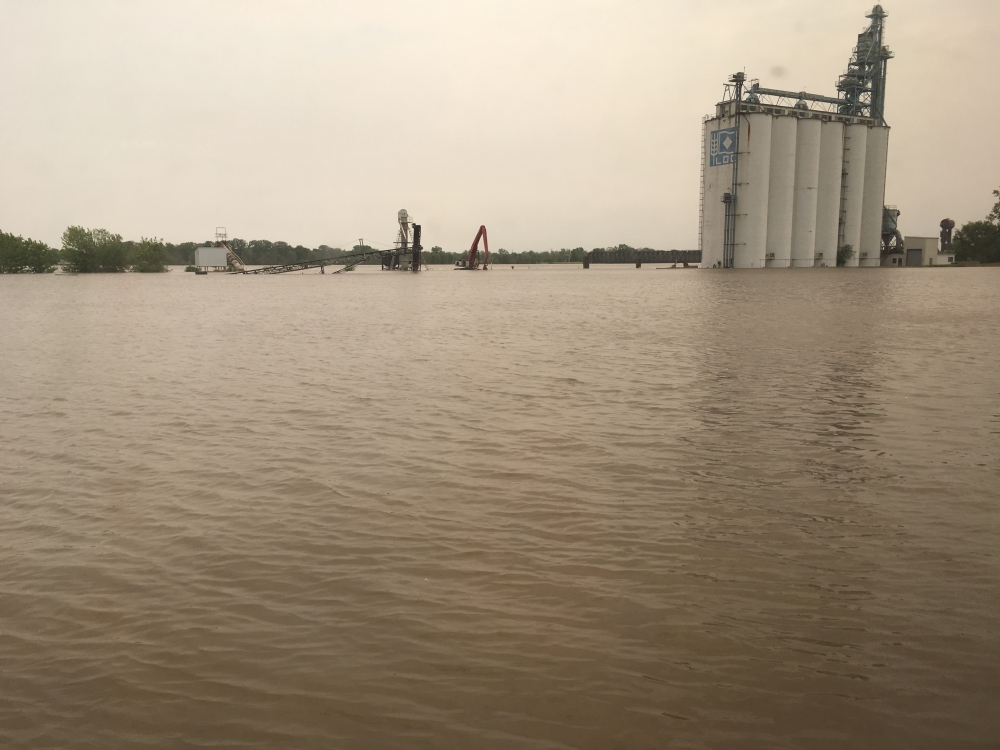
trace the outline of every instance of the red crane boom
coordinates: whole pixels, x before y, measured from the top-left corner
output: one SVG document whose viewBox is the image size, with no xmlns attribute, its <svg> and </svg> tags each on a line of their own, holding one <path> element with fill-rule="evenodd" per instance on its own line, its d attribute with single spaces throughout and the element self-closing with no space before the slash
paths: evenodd
<svg viewBox="0 0 1000 750">
<path fill-rule="evenodd" d="M 485 226 L 481 225 L 475 238 L 471 246 L 468 257 L 467 267 L 471 269 L 476 267 L 476 258 L 478 251 L 478 245 L 480 238 L 482 238 L 485 252 L 484 266 L 488 264 L 489 253 L 487 231 Z"/>
</svg>

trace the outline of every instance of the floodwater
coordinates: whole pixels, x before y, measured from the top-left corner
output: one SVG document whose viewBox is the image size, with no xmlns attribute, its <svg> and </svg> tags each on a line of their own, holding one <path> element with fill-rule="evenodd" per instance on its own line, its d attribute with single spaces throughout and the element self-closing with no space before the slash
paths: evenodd
<svg viewBox="0 0 1000 750">
<path fill-rule="evenodd" d="M 419 275 L 364 268 L 350 274 L 243 277 L 191 274 L 0 277 L 0 748 L 996 748 L 1000 742 L 1000 324 L 1000 269 L 660 270 L 647 267 L 516 267 L 466 275 L 441 267 Z"/>
</svg>

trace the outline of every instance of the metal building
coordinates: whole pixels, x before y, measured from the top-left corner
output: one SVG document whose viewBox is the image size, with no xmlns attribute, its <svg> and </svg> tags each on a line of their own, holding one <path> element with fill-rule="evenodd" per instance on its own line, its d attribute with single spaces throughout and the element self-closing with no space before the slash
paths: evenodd
<svg viewBox="0 0 1000 750">
<path fill-rule="evenodd" d="M 885 11 L 877 4 L 868 15 L 871 24 L 860 34 L 847 70 L 838 80 L 836 97 L 763 88 L 740 72 L 731 77 L 714 115 L 704 117 L 699 244 L 703 267 L 745 268 L 836 266 L 838 250 L 846 247 L 847 266 L 877 266 L 881 265 L 883 212 L 889 131 L 884 118 L 886 67 L 893 55 L 883 43 Z"/>
<path fill-rule="evenodd" d="M 955 263 L 955 256 L 948 246 L 939 248 L 939 237 L 928 237 L 906 236 L 901 254 L 905 253 L 898 263 L 899 265 L 914 266 L 947 266 Z"/>
<path fill-rule="evenodd" d="M 224 269 L 229 266 L 226 247 L 206 246 L 195 248 L 195 259 L 194 266 L 201 268 L 211 268 Z"/>
<path fill-rule="evenodd" d="M 394 249 L 390 252 L 384 253 L 382 257 L 382 270 L 401 270 L 419 272 L 422 264 L 421 226 L 413 223 L 406 209 L 400 209 L 397 215 L 399 230 Z"/>
</svg>

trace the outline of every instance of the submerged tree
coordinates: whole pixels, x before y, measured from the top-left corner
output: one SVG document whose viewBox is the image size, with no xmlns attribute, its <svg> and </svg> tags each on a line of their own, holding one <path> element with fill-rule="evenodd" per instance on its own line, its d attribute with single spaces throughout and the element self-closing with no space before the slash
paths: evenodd
<svg viewBox="0 0 1000 750">
<path fill-rule="evenodd" d="M 162 241 L 154 238 L 142 238 L 140 242 L 132 248 L 131 267 L 133 271 L 144 273 L 164 272 L 168 270 L 166 266 L 170 258 L 167 248 Z"/>
<path fill-rule="evenodd" d="M 58 259 L 58 253 L 44 243 L 0 231 L 0 273 L 45 273 L 53 271 Z"/>
<path fill-rule="evenodd" d="M 113 234 L 104 229 L 94 229 L 90 230 L 77 226 L 71 226 L 64 231 L 62 238 L 62 255 L 68 270 L 78 273 L 113 272 L 123 272 L 129 267 L 128 251 L 120 235 Z"/>
</svg>

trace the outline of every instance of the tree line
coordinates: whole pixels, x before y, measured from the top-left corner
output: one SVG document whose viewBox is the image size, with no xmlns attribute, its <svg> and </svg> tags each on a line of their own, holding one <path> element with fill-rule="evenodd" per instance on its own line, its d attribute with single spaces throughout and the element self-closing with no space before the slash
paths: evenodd
<svg viewBox="0 0 1000 750">
<path fill-rule="evenodd" d="M 43 273 L 52 272 L 59 260 L 59 255 L 58 251 L 41 242 L 0 231 L 0 273 Z"/>
<path fill-rule="evenodd" d="M 62 247 L 58 251 L 45 243 L 0 231 L 0 273 L 51 273 L 60 263 L 66 271 L 76 273 L 117 272 L 133 271 L 142 273 L 166 271 L 169 255 L 165 243 L 157 239 L 143 238 L 139 241 L 124 241 L 121 236 L 102 229 L 86 229 L 77 225 L 66 229 L 62 236 Z"/>
<path fill-rule="evenodd" d="M 193 265 L 196 247 L 212 245 L 213 241 L 176 243 L 167 243 L 157 238 L 142 238 L 138 241 L 124 240 L 121 235 L 102 229 L 89 229 L 71 225 L 62 235 L 60 249 L 49 247 L 46 243 L 0 231 L 0 273 L 52 273 L 60 264 L 68 273 L 165 272 L 168 265 Z M 228 243 L 246 263 L 252 265 L 275 265 L 325 258 L 334 258 L 344 254 L 374 248 L 359 245 L 349 250 L 322 245 L 312 250 L 299 245 L 294 247 L 285 242 L 234 239 Z"/>
<path fill-rule="evenodd" d="M 284 241 L 250 240 L 235 238 L 227 241 L 229 245 L 246 265 L 281 265 L 333 258 L 360 252 L 378 252 L 375 247 L 365 244 L 356 244 L 348 248 L 332 247 L 324 244 L 314 248 L 290 244 Z M 582 263 L 587 253 L 583 247 L 546 251 L 511 252 L 503 248 L 491 253 L 491 263 L 508 264 Z M 202 242 L 166 243 L 165 247 L 169 257 L 168 264 L 193 266 L 196 248 L 214 244 L 210 241 Z M 467 257 L 469 251 L 447 252 L 440 246 L 434 246 L 422 252 L 422 261 L 429 265 L 452 264 Z M 594 248 L 595 251 L 634 250 L 627 245 L 619 245 L 607 248 Z M 376 258 L 367 262 L 377 265 L 380 261 Z"/>
<path fill-rule="evenodd" d="M 61 249 L 50 248 L 46 243 L 0 231 L 0 273 L 49 273 L 61 264 L 66 271 L 78 273 L 109 272 L 163 272 L 170 265 L 193 266 L 196 247 L 214 244 L 210 241 L 198 242 L 168 243 L 155 238 L 142 238 L 138 241 L 129 241 L 104 229 L 89 229 L 72 225 L 63 232 Z M 277 265 L 339 257 L 346 254 L 376 250 L 368 245 L 357 244 L 348 249 L 320 245 L 314 249 L 281 241 L 235 239 L 229 241 L 230 248 L 248 265 Z M 1000 188 L 992 192 L 997 201 L 992 210 L 983 220 L 965 223 L 955 234 L 952 247 L 958 262 L 1000 263 Z M 491 254 L 491 261 L 498 264 L 582 263 L 587 253 L 583 247 L 556 250 L 512 252 L 502 248 Z M 466 257 L 468 251 L 446 252 L 438 245 L 422 254 L 423 262 L 429 265 L 442 264 L 450 265 Z M 635 248 L 623 244 L 604 248 L 594 248 L 592 252 L 633 252 L 650 248 Z M 844 256 L 854 249 L 844 246 Z M 838 254 L 838 266 L 846 261 Z"/>
<path fill-rule="evenodd" d="M 280 265 L 339 257 L 343 255 L 361 252 L 377 252 L 376 248 L 368 245 L 356 244 L 347 249 L 322 245 L 316 248 L 308 248 L 301 245 L 293 246 L 283 241 L 254 240 L 248 241 L 236 238 L 227 242 L 246 265 Z M 502 264 L 524 264 L 582 262 L 587 252 L 581 247 L 539 252 L 534 251 L 510 252 L 503 248 L 491 254 L 491 262 Z M 469 251 L 447 252 L 438 245 L 422 252 L 422 262 L 429 265 L 444 264 L 450 265 L 467 257 Z M 211 243 L 191 243 L 176 245 L 167 244 L 173 263 L 179 265 L 193 265 L 195 248 Z M 368 263 L 379 264 L 379 259 L 371 259 Z"/>
<path fill-rule="evenodd" d="M 956 233 L 953 239 L 952 247 L 957 262 L 1000 263 L 1000 188 L 992 192 L 997 201 L 985 219 L 964 224 Z"/>
<path fill-rule="evenodd" d="M 104 229 L 88 229 L 71 225 L 62 235 L 62 247 L 57 250 L 42 242 L 0 231 L 0 273 L 49 273 L 61 264 L 67 271 L 78 273 L 107 272 L 164 272 L 169 265 L 193 266 L 196 247 L 214 244 L 210 241 L 201 242 L 169 243 L 151 237 L 129 242 Z M 281 241 L 236 239 L 228 241 L 230 246 L 247 265 L 277 265 L 331 258 L 363 251 L 376 251 L 372 246 L 357 244 L 346 250 L 325 245 L 310 248 Z M 992 210 L 983 220 L 965 223 L 955 234 L 952 247 L 958 262 L 1000 263 L 1000 188 L 992 192 L 997 201 Z M 583 247 L 570 249 L 514 252 L 501 248 L 491 255 L 491 261 L 498 264 L 581 263 L 587 254 Z M 466 257 L 468 251 L 446 252 L 439 245 L 423 252 L 423 262 L 427 264 L 451 264 Z M 632 247 L 624 244 L 605 248 L 594 248 L 593 252 L 626 252 L 650 249 Z M 841 251 L 853 254 L 853 248 L 846 246 Z M 846 261 L 838 254 L 838 266 Z"/>
<path fill-rule="evenodd" d="M 583 262 L 586 252 L 581 246 L 576 248 L 545 251 L 540 252 L 536 251 L 511 252 L 502 248 L 490 254 L 490 262 L 500 264 L 533 264 Z M 468 251 L 449 253 L 443 252 L 440 247 L 434 246 L 429 252 L 423 252 L 423 261 L 428 264 L 451 264 L 468 256 Z"/>
<path fill-rule="evenodd" d="M 62 248 L 54 249 L 42 242 L 0 232 L 0 273 L 50 273 L 61 264 L 66 271 L 76 273 L 113 272 L 165 272 L 168 265 L 194 266 L 196 248 L 212 245 L 214 241 L 169 243 L 153 238 L 129 241 L 105 229 L 88 229 L 74 225 L 66 229 L 62 236 Z M 366 244 L 356 244 L 347 249 L 325 245 L 310 248 L 281 241 L 234 239 L 227 243 L 246 265 L 278 265 L 333 258 L 364 251 L 377 252 L 376 248 Z M 587 253 L 582 247 L 561 250 L 512 252 L 502 248 L 491 254 L 491 262 L 504 264 L 581 263 Z M 447 252 L 438 245 L 424 251 L 421 258 L 425 264 L 451 264 L 466 257 L 469 251 Z M 620 245 L 606 250 L 631 249 L 626 245 Z M 368 262 L 379 264 L 377 257 Z"/>
</svg>

